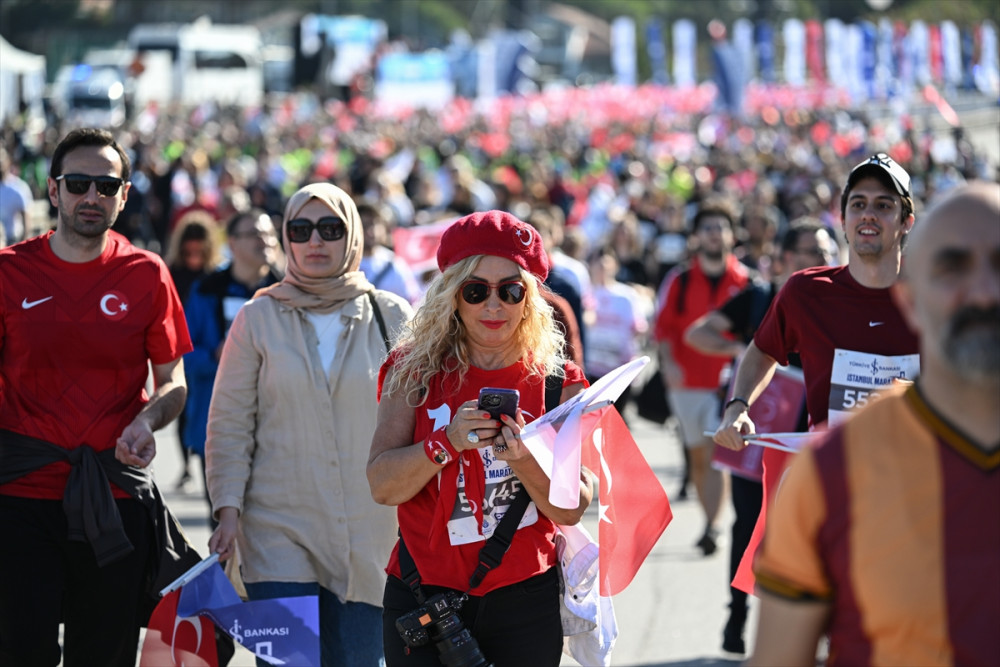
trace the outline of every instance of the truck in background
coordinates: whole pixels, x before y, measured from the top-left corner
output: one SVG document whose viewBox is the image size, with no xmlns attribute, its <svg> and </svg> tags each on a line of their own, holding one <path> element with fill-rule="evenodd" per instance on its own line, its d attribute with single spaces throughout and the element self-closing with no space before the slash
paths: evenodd
<svg viewBox="0 0 1000 667">
<path fill-rule="evenodd" d="M 136 54 L 131 74 L 136 78 L 136 102 L 139 107 L 150 101 L 179 102 L 185 105 L 193 105 L 208 101 L 243 106 L 258 106 L 264 101 L 264 73 L 262 61 L 262 43 L 260 31 L 252 25 L 214 24 L 204 16 L 191 24 L 139 24 L 129 32 L 128 47 Z M 163 66 L 169 61 L 169 72 L 163 72 Z"/>
</svg>

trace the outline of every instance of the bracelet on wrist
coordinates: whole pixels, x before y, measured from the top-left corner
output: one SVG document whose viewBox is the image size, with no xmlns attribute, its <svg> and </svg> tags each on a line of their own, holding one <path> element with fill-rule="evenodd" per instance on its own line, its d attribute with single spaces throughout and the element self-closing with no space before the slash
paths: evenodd
<svg viewBox="0 0 1000 667">
<path fill-rule="evenodd" d="M 442 467 L 457 460 L 459 453 L 449 441 L 444 428 L 441 428 L 427 436 L 424 442 L 424 451 L 429 460 Z"/>
<path fill-rule="evenodd" d="M 733 397 L 725 404 L 724 409 L 725 410 L 735 403 L 742 403 L 744 407 L 744 410 L 748 410 L 750 406 L 749 402 L 745 399 L 741 397 Z"/>
</svg>

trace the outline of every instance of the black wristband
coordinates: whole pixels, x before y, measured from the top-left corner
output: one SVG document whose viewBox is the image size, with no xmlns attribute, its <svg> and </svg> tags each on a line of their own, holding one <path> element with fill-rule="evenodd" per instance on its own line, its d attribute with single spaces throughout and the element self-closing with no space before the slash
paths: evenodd
<svg viewBox="0 0 1000 667">
<path fill-rule="evenodd" d="M 746 399 L 739 397 L 734 397 L 725 404 L 724 409 L 725 410 L 733 404 L 736 403 L 741 403 L 746 407 L 743 409 L 749 409 L 750 405 Z"/>
</svg>

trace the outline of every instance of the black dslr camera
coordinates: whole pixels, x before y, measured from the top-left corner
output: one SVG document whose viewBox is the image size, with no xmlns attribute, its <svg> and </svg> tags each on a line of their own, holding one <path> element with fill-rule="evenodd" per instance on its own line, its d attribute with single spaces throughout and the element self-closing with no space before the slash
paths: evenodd
<svg viewBox="0 0 1000 667">
<path fill-rule="evenodd" d="M 475 639 L 465 627 L 458 613 L 467 598 L 466 593 L 448 592 L 434 595 L 426 600 L 424 604 L 397 619 L 396 628 L 408 647 L 420 647 L 432 640 L 436 643 L 442 664 L 448 667 L 493 667 L 483 656 Z"/>
</svg>

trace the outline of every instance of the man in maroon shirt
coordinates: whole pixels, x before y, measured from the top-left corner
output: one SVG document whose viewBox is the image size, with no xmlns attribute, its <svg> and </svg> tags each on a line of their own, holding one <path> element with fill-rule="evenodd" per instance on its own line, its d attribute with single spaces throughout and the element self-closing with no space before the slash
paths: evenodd
<svg viewBox="0 0 1000 667">
<path fill-rule="evenodd" d="M 797 352 L 801 357 L 807 390 L 807 407 L 812 427 L 840 422 L 851 408 L 864 406 L 877 388 L 884 386 L 894 377 L 912 378 L 918 366 L 918 343 L 889 294 L 900 272 L 902 245 L 914 222 L 909 175 L 889 156 L 880 152 L 853 168 L 841 198 L 842 222 L 849 248 L 848 265 L 839 267 L 806 269 L 793 275 L 779 292 L 744 355 L 734 382 L 734 398 L 728 402 L 714 438 L 719 445 L 738 450 L 745 446 L 743 436 L 754 432 L 754 426 L 746 410 L 769 383 L 777 364 L 788 364 L 788 353 Z"/>
</svg>

